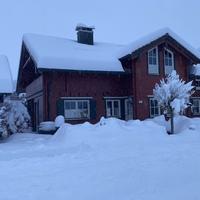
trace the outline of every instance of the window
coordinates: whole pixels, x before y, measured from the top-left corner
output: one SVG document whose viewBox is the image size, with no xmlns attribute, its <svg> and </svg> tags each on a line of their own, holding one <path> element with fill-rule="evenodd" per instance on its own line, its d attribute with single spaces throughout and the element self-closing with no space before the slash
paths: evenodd
<svg viewBox="0 0 200 200">
<path fill-rule="evenodd" d="M 166 75 L 170 74 L 174 69 L 174 55 L 170 50 L 166 49 L 164 51 L 164 60 L 165 74 Z"/>
<path fill-rule="evenodd" d="M 120 118 L 121 116 L 120 104 L 120 100 L 106 100 L 106 116 L 109 117 L 113 117 Z"/>
<path fill-rule="evenodd" d="M 158 48 L 156 47 L 148 51 L 148 73 L 151 74 L 159 74 L 158 58 Z"/>
<path fill-rule="evenodd" d="M 89 100 L 65 100 L 64 103 L 64 109 L 65 107 L 64 111 L 65 117 L 67 119 L 88 119 L 90 118 L 89 105 Z"/>
<path fill-rule="evenodd" d="M 196 90 L 200 90 L 200 79 L 195 79 L 195 82 Z"/>
<path fill-rule="evenodd" d="M 150 117 L 160 116 L 159 115 L 161 114 L 159 105 L 158 104 L 157 100 L 156 100 L 152 98 L 149 99 L 150 111 Z"/>
<path fill-rule="evenodd" d="M 193 115 L 200 115 L 200 99 L 196 98 L 193 98 L 192 102 L 193 101 L 192 109 Z"/>
</svg>

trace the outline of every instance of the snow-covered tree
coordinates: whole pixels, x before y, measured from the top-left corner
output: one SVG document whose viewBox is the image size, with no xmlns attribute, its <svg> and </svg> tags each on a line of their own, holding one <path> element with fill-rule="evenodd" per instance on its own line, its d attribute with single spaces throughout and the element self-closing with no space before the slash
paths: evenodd
<svg viewBox="0 0 200 200">
<path fill-rule="evenodd" d="M 10 108 L 9 107 L 7 104 L 3 104 L 0 108 L 0 138 L 3 137 L 7 137 L 9 135 L 8 132 L 7 114 Z"/>
<path fill-rule="evenodd" d="M 0 131 L 3 136 L 8 136 L 8 135 L 13 133 L 22 132 L 29 127 L 30 123 L 30 117 L 28 113 L 27 109 L 24 103 L 24 99 L 20 99 L 18 100 L 6 100 L 2 105 L 0 108 Z"/>
<path fill-rule="evenodd" d="M 183 112 L 190 104 L 189 100 L 192 93 L 193 93 L 193 89 L 192 82 L 187 83 L 181 79 L 180 80 L 179 76 L 174 69 L 171 74 L 169 74 L 166 78 L 161 80 L 160 83 L 155 85 L 155 89 L 153 91 L 154 99 L 157 100 L 159 105 L 162 109 L 165 115 L 169 116 L 169 117 L 171 121 L 171 134 L 175 133 L 174 132 L 174 115 L 176 114 L 183 113 Z"/>
</svg>

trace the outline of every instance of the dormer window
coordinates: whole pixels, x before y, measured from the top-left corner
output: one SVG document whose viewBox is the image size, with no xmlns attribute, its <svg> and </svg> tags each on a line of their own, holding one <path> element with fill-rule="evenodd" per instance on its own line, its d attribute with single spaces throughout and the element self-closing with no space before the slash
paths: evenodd
<svg viewBox="0 0 200 200">
<path fill-rule="evenodd" d="M 174 56 L 173 52 L 167 49 L 165 49 L 164 52 L 164 65 L 165 75 L 167 75 L 171 73 L 174 69 Z"/>
<path fill-rule="evenodd" d="M 157 47 L 150 49 L 148 52 L 148 73 L 151 74 L 155 74 L 155 75 L 159 74 L 159 70 L 158 59 L 158 48 Z"/>
</svg>

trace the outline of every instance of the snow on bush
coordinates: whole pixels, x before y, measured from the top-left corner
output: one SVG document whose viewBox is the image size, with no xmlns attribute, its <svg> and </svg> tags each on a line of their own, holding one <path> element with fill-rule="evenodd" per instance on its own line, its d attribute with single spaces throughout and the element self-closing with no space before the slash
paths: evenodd
<svg viewBox="0 0 200 200">
<path fill-rule="evenodd" d="M 43 121 L 45 122 L 41 122 L 39 128 L 40 131 L 51 131 L 56 129 L 55 124 L 55 122 L 53 121 Z"/>
<path fill-rule="evenodd" d="M 171 118 L 172 125 L 171 126 L 171 133 L 173 133 L 173 118 L 174 114 L 184 113 L 183 112 L 190 104 L 189 99 L 192 93 L 193 85 L 192 87 L 192 82 L 187 83 L 181 79 L 180 80 L 179 76 L 174 69 L 171 74 L 169 74 L 166 78 L 161 80 L 160 83 L 155 85 L 155 89 L 153 90 L 154 98 L 154 99 L 158 101 L 158 103 L 161 107 L 164 113 L 165 114 L 169 115 L 169 118 Z"/>
<path fill-rule="evenodd" d="M 60 115 L 56 117 L 55 122 L 55 127 L 59 128 L 60 126 L 61 128 L 61 124 L 62 126 L 65 122 L 64 116 Z"/>
<path fill-rule="evenodd" d="M 28 113 L 27 109 L 24 103 L 23 104 L 23 99 L 19 100 L 8 100 L 4 102 L 0 108 L 0 131 L 1 133 L 4 137 L 9 135 L 13 133 L 22 132 L 29 127 L 30 123 L 30 117 Z"/>
</svg>

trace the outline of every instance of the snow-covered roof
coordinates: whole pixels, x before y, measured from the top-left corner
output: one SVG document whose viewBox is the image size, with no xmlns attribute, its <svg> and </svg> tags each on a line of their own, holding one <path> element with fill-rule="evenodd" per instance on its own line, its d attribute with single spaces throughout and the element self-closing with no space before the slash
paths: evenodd
<svg viewBox="0 0 200 200">
<path fill-rule="evenodd" d="M 200 64 L 195 64 L 197 65 L 193 65 L 190 69 L 190 73 L 191 75 L 200 76 Z M 197 51 L 200 52 L 200 48 L 197 48 Z"/>
<path fill-rule="evenodd" d="M 190 70 L 190 74 L 198 76 L 200 76 L 200 64 L 196 64 L 198 65 L 193 65 Z"/>
<path fill-rule="evenodd" d="M 78 23 L 76 27 L 76 29 L 83 27 L 90 29 L 95 29 L 95 26 L 89 26 L 83 23 Z"/>
<path fill-rule="evenodd" d="M 197 58 L 200 59 L 200 52 L 189 44 L 168 28 L 164 28 L 157 31 L 147 35 L 127 45 L 120 45 L 105 43 L 99 43 L 95 42 L 94 45 L 89 45 L 78 43 L 77 41 L 64 38 L 60 38 L 52 36 L 47 36 L 35 34 L 24 34 L 23 40 L 30 54 L 36 63 L 38 68 L 49 69 L 64 69 L 71 70 L 94 71 L 101 71 L 122 72 L 124 71 L 119 59 L 147 45 L 163 36 L 167 34 L 177 41 L 181 45 Z M 82 26 L 84 24 L 78 24 Z"/>
<path fill-rule="evenodd" d="M 11 72 L 9 63 L 7 57 L 3 55 L 0 55 L 0 93 L 12 93 L 13 91 L 13 81 Z"/>
<path fill-rule="evenodd" d="M 195 56 L 200 59 L 200 53 L 198 50 L 191 46 L 191 45 L 181 38 L 175 33 L 170 29 L 168 28 L 164 28 L 159 30 L 158 30 L 139 39 L 135 41 L 130 44 L 129 44 L 119 53 L 119 57 L 122 57 L 127 55 L 130 54 L 138 49 L 147 45 L 163 36 L 167 34 L 177 41 L 180 44 L 186 49 L 190 52 Z"/>
<path fill-rule="evenodd" d="M 109 71 L 124 72 L 123 68 L 120 62 L 117 57 L 119 51 L 122 49 L 123 45 L 118 45 L 106 43 L 96 43 L 96 42 L 92 45 L 81 44 L 76 41 L 64 38 L 60 38 L 51 36 L 46 36 L 34 34 L 24 34 L 23 40 L 29 52 L 33 58 L 36 63 L 38 68 L 55 69 L 79 70 L 90 71 Z"/>
</svg>

